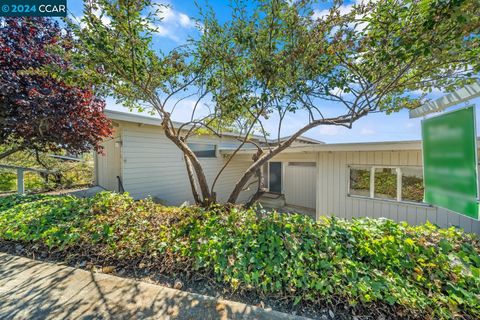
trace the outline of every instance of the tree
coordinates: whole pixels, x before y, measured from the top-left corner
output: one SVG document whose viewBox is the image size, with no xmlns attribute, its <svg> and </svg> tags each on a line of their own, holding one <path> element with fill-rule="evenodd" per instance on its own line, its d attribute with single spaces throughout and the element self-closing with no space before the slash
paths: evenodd
<svg viewBox="0 0 480 320">
<path fill-rule="evenodd" d="M 346 10 L 341 1 L 336 1 L 328 12 L 321 14 L 313 10 L 316 1 L 257 0 L 252 5 L 236 0 L 232 7 L 232 18 L 221 24 L 211 9 L 201 13 L 200 37 L 187 45 L 165 54 L 152 48 L 153 33 L 160 22 L 155 16 L 164 7 L 154 8 L 150 0 L 115 1 L 87 0 L 84 17 L 79 24 L 71 23 L 79 40 L 79 47 L 82 53 L 77 59 L 97 81 L 100 89 L 112 95 L 130 108 L 150 107 L 160 115 L 165 134 L 184 154 L 193 193 L 198 202 L 207 203 L 215 200 L 215 182 L 232 159 L 245 144 L 254 144 L 258 149 L 251 165 L 237 182 L 228 200 L 235 204 L 241 191 L 262 165 L 287 148 L 302 134 L 319 125 L 338 125 L 350 128 L 355 121 L 373 112 L 390 112 L 418 106 L 424 97 L 411 94 L 417 90 L 427 91 L 432 88 L 452 89 L 470 81 L 478 72 L 479 36 L 479 9 L 474 0 L 404 1 L 381 0 L 352 6 Z M 200 130 L 219 135 L 226 129 L 235 129 L 241 142 L 209 187 L 200 163 L 187 144 L 188 138 Z M 198 99 L 189 122 L 176 128 L 171 119 L 179 100 L 194 95 Z M 305 125 L 288 139 L 280 140 L 279 134 L 286 113 L 305 112 Z M 252 133 L 257 132 L 267 137 L 263 123 L 274 114 L 278 115 L 278 140 L 275 145 L 259 144 L 250 139 Z M 208 116 L 196 116 L 197 105 L 204 99 L 211 102 Z M 335 113 L 325 111 L 321 104 L 326 101 L 336 103 Z M 201 198 L 196 188 L 197 182 L 201 192 Z"/>
<path fill-rule="evenodd" d="M 479 54 L 480 8 L 477 1 L 467 0 L 424 1 L 408 0 L 399 1 L 383 0 L 362 3 L 348 7 L 336 0 L 331 9 L 320 14 L 312 9 L 315 1 L 302 1 L 258 0 L 253 11 L 243 2 L 233 8 L 232 19 L 222 25 L 211 11 L 204 15 L 202 36 L 197 45 L 197 53 L 211 60 L 206 90 L 212 93 L 214 101 L 222 113 L 251 114 L 250 119 L 263 129 L 262 121 L 277 113 L 279 133 L 286 114 L 303 111 L 307 115 L 305 124 L 286 141 L 279 141 L 275 147 L 259 150 L 252 164 L 238 181 L 228 201 L 235 203 L 242 189 L 264 164 L 292 144 L 295 139 L 312 128 L 323 125 L 337 125 L 351 128 L 355 121 L 373 112 L 391 112 L 419 106 L 425 95 L 415 95 L 414 91 L 427 91 L 433 88 L 451 90 L 476 78 L 480 69 Z M 327 112 L 321 105 L 334 102 L 335 112 Z"/>
<path fill-rule="evenodd" d="M 84 73 L 75 75 L 77 82 L 94 82 L 99 93 L 112 95 L 126 107 L 142 110 L 150 106 L 161 118 L 161 124 L 167 138 L 175 144 L 183 153 L 189 179 L 195 201 L 205 205 L 215 201 L 215 194 L 209 188 L 206 177 L 200 162 L 187 143 L 188 138 L 202 130 L 210 130 L 214 124 L 219 128 L 218 116 L 214 112 L 200 119 L 195 118 L 195 109 L 192 113 L 191 121 L 179 127 L 175 126 L 171 116 L 180 97 L 174 101 L 174 97 L 186 93 L 192 95 L 188 90 L 194 90 L 198 97 L 197 106 L 207 93 L 202 91 L 202 84 L 207 61 L 195 61 L 187 48 L 179 48 L 168 53 L 156 52 L 152 47 L 152 39 L 159 20 L 157 14 L 167 8 L 147 0 L 113 1 L 105 0 L 84 1 L 84 13 L 82 21 L 70 20 L 69 24 L 78 38 L 77 47 L 79 53 L 71 58 L 84 69 Z"/>
<path fill-rule="evenodd" d="M 0 160 L 20 150 L 28 150 L 40 152 L 64 150 L 71 153 L 82 153 L 94 149 L 101 152 L 100 142 L 111 134 L 110 122 L 103 113 L 105 102 L 94 95 L 92 88 L 72 86 L 56 78 L 54 70 L 58 68 L 70 73 L 72 66 L 65 58 L 72 49 L 71 33 L 60 27 L 58 23 L 46 18 L 4 18 L 0 30 L 0 144 L 12 147 L 0 154 Z"/>
</svg>

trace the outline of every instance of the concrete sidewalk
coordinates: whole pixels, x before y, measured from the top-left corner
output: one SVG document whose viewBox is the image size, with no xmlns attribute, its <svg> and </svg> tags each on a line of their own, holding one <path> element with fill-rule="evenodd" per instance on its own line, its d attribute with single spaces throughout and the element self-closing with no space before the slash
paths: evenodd
<svg viewBox="0 0 480 320">
<path fill-rule="evenodd" d="M 270 319 L 293 320 L 307 319 L 243 304 L 185 292 L 142 282 L 99 273 L 92 273 L 87 271 L 0 253 L 0 319 L 203 319 Z"/>
</svg>

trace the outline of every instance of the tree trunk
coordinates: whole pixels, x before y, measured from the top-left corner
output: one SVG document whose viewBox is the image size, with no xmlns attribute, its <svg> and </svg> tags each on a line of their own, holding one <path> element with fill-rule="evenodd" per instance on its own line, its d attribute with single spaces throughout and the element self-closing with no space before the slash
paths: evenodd
<svg viewBox="0 0 480 320">
<path fill-rule="evenodd" d="M 21 148 L 19 147 L 15 147 L 11 149 L 4 152 L 0 154 L 0 160 L 2 160 L 2 159 L 7 157 L 21 150 Z"/>
<path fill-rule="evenodd" d="M 205 174 L 201 165 L 194 153 L 191 150 L 186 143 L 179 138 L 164 124 L 164 130 L 166 135 L 173 143 L 179 147 L 184 154 L 184 156 L 188 158 L 191 164 L 191 166 L 195 172 L 198 184 L 199 184 L 202 195 L 201 203 L 205 206 L 216 201 L 211 194 L 209 189 L 207 180 Z M 192 192 L 195 198 L 195 193 L 196 189 L 192 189 Z"/>
<path fill-rule="evenodd" d="M 300 136 L 304 133 L 313 128 L 322 125 L 347 125 L 352 123 L 362 117 L 368 114 L 368 110 L 364 110 L 353 115 L 341 116 L 336 118 L 322 119 L 314 121 L 305 126 L 296 132 L 287 140 L 261 156 L 246 170 L 244 174 L 237 182 L 229 197 L 227 202 L 232 204 L 236 203 L 238 197 L 246 184 L 255 173 L 258 170 L 271 159 L 287 148 Z"/>
<path fill-rule="evenodd" d="M 293 135 L 287 140 L 273 149 L 259 157 L 247 170 L 244 174 L 236 184 L 233 190 L 228 199 L 228 203 L 236 203 L 238 197 L 243 189 L 243 188 L 250 178 L 266 163 L 275 156 L 288 147 L 304 132 L 308 130 L 308 129 L 303 128 Z"/>
<path fill-rule="evenodd" d="M 261 190 L 264 182 L 262 173 L 260 169 L 258 169 L 256 173 L 258 180 L 257 190 L 256 192 L 245 205 L 248 208 L 252 206 L 260 197 L 262 194 Z"/>
<path fill-rule="evenodd" d="M 192 166 L 191 162 L 187 156 L 184 156 L 187 172 L 191 188 L 195 202 L 196 203 L 200 203 L 201 201 L 200 196 L 199 196 L 195 182 L 195 178 L 192 170 Z"/>
<path fill-rule="evenodd" d="M 265 163 L 278 154 L 281 150 L 278 147 L 271 151 L 273 152 L 268 153 L 261 157 L 251 165 L 237 183 L 236 183 L 234 188 L 229 197 L 227 202 L 234 204 L 237 200 L 241 192 L 246 184 L 251 178 L 261 167 Z"/>
</svg>

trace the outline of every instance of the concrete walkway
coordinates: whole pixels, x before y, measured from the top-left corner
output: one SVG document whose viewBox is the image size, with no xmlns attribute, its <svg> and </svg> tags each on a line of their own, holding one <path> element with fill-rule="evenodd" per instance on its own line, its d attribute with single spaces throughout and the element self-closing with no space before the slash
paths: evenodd
<svg viewBox="0 0 480 320">
<path fill-rule="evenodd" d="M 65 266 L 31 260 L 26 258 L 0 253 L 0 319 L 203 319 L 260 319 L 300 320 L 307 318 L 298 317 L 230 301 L 220 300 L 211 297 L 189 293 L 160 286 L 104 274 L 90 272 Z"/>
</svg>

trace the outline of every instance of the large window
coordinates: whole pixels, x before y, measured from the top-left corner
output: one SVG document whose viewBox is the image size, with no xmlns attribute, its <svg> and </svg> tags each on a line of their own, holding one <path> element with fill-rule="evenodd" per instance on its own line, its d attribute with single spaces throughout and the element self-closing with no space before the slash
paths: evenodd
<svg viewBox="0 0 480 320">
<path fill-rule="evenodd" d="M 215 158 L 216 156 L 216 145 L 210 144 L 191 143 L 187 144 L 197 157 L 202 158 Z"/>
<path fill-rule="evenodd" d="M 423 173 L 421 167 L 398 167 L 368 166 L 349 166 L 349 196 L 357 196 L 398 201 L 413 202 L 423 202 L 424 189 L 423 184 Z"/>
</svg>

